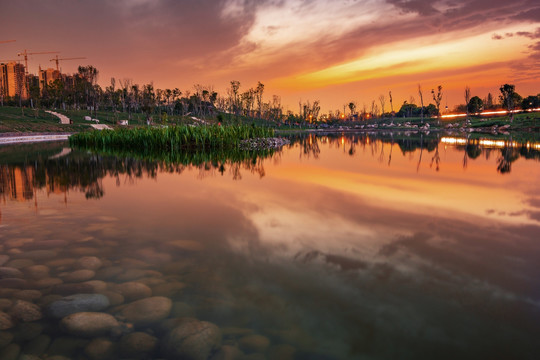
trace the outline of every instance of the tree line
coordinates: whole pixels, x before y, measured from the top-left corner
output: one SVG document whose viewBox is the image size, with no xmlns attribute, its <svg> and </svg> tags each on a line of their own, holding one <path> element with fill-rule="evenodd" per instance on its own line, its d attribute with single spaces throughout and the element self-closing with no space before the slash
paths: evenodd
<svg viewBox="0 0 540 360">
<path fill-rule="evenodd" d="M 125 113 L 130 121 L 134 114 L 143 114 L 148 122 L 158 119 L 165 123 L 170 116 L 190 116 L 202 119 L 215 116 L 219 120 L 226 116 L 262 119 L 275 122 L 290 121 L 312 122 L 338 120 L 366 120 L 376 118 L 415 117 L 440 117 L 443 89 L 441 84 L 430 90 L 432 102 L 425 104 L 426 97 L 422 88 L 418 85 L 418 104 L 414 96 L 402 103 L 395 112 L 392 92 L 388 91 L 388 97 L 384 94 L 361 107 L 354 101 L 345 104 L 342 109 L 332 110 L 325 114 L 321 114 L 321 104 L 319 100 L 309 101 L 300 101 L 297 115 L 290 111 L 284 112 L 280 96 L 272 95 L 269 99 L 265 99 L 265 86 L 259 81 L 256 86 L 243 90 L 240 81 L 232 80 L 223 95 L 217 93 L 212 86 L 195 85 L 191 88 L 183 91 L 178 88 L 156 89 L 152 83 L 140 85 L 133 83 L 131 79 L 121 79 L 111 78 L 110 84 L 104 88 L 97 84 L 99 72 L 94 66 L 78 66 L 78 72 L 72 76 L 63 75 L 60 79 L 41 84 L 37 81 L 28 81 L 29 91 L 28 105 L 37 107 L 87 110 L 96 114 L 98 110 L 105 110 Z M 471 96 L 470 87 L 465 88 L 465 103 L 455 107 L 453 112 L 466 112 L 468 116 L 482 111 L 504 108 L 511 112 L 517 109 L 525 110 L 540 107 L 540 94 L 523 97 L 516 92 L 514 85 L 505 84 L 500 87 L 500 94 L 497 100 L 490 92 L 484 99 L 477 96 Z M 7 98 L 5 103 L 22 106 L 21 99 Z"/>
</svg>

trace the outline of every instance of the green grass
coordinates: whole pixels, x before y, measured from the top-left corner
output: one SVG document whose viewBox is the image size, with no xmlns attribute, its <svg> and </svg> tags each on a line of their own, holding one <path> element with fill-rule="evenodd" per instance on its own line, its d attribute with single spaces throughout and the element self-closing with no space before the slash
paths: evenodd
<svg viewBox="0 0 540 360">
<path fill-rule="evenodd" d="M 242 140 L 252 138 L 271 137 L 274 133 L 273 129 L 263 128 L 243 125 L 235 126 L 225 126 L 212 125 L 195 127 L 189 126 L 174 126 L 162 128 L 156 128 L 146 127 L 85 132 L 76 134 L 70 137 L 70 145 L 100 150 L 115 149 L 140 151 L 152 153 L 159 152 L 178 152 L 188 149 L 222 149 L 238 147 Z"/>
<path fill-rule="evenodd" d="M 76 132 L 84 130 L 87 127 L 77 124 L 64 125 L 59 123 L 59 119 L 55 116 L 48 113 L 41 109 L 35 109 L 12 107 L 8 106 L 0 107 L 0 132 Z"/>
</svg>

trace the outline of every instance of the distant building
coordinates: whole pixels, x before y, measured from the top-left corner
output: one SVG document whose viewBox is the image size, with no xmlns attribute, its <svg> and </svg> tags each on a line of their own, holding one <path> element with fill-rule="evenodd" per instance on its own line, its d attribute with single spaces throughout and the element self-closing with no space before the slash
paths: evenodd
<svg viewBox="0 0 540 360">
<path fill-rule="evenodd" d="M 20 96 L 24 100 L 28 99 L 28 94 L 25 82 L 25 70 L 24 65 L 16 62 L 10 62 L 6 64 L 0 64 L 0 96 L 7 96 L 12 98 L 16 96 Z"/>
<path fill-rule="evenodd" d="M 42 70 L 40 66 L 38 75 L 39 77 L 39 81 L 40 91 L 43 92 L 45 87 L 45 85 L 49 85 L 51 84 L 56 80 L 62 80 L 62 74 L 58 70 L 51 68 L 45 69 L 47 70 Z"/>
</svg>

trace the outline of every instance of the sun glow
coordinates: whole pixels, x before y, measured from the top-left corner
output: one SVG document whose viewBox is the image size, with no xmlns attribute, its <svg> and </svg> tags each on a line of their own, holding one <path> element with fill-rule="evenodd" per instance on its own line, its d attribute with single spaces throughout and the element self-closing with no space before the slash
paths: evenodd
<svg viewBox="0 0 540 360">
<path fill-rule="evenodd" d="M 495 59 L 499 62 L 517 60 L 523 56 L 522 50 L 530 40 L 522 37 L 515 37 L 503 43 L 492 40 L 492 32 L 488 32 L 473 36 L 465 36 L 459 33 L 454 34 L 456 38 L 447 36 L 444 40 L 437 35 L 372 48 L 367 55 L 352 61 L 329 67 L 319 71 L 304 74 L 293 78 L 283 78 L 277 81 L 280 85 L 299 88 L 306 87 L 323 87 L 328 85 L 354 82 L 372 79 L 396 76 L 404 74 L 424 73 L 430 71 L 476 66 L 487 65 L 486 59 Z M 518 31 L 518 28 L 507 28 L 506 32 Z"/>
</svg>

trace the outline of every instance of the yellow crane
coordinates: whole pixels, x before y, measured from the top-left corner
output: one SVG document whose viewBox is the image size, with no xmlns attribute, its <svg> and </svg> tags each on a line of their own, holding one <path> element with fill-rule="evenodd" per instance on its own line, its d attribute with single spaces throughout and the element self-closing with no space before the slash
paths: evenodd
<svg viewBox="0 0 540 360">
<path fill-rule="evenodd" d="M 29 53 L 26 49 L 22 52 L 17 54 L 17 56 L 24 56 L 25 66 L 25 75 L 28 75 L 28 67 L 27 63 L 28 55 L 47 54 L 56 54 L 60 52 L 56 51 L 38 52 Z"/>
<path fill-rule="evenodd" d="M 55 58 L 49 60 L 51 61 L 55 61 L 56 63 L 56 70 L 59 71 L 59 61 L 70 60 L 86 59 L 86 57 L 81 57 L 63 58 L 58 58 L 58 55 L 56 55 Z"/>
</svg>

